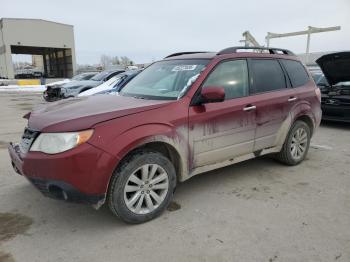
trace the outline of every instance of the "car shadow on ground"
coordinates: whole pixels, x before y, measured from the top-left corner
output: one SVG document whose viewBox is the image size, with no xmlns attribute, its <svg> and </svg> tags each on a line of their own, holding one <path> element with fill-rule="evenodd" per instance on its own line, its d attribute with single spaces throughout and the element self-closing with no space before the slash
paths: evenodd
<svg viewBox="0 0 350 262">
<path fill-rule="evenodd" d="M 350 123 L 344 122 L 340 122 L 328 121 L 322 120 L 321 125 L 322 126 L 324 127 L 337 129 L 350 130 Z"/>
<path fill-rule="evenodd" d="M 47 226 L 60 228 L 66 231 L 85 230 L 90 230 L 94 228 L 97 230 L 107 230 L 111 228 L 125 228 L 127 225 L 112 214 L 109 210 L 107 204 L 104 205 L 97 211 L 88 205 L 70 203 L 45 197 L 39 192 L 28 182 L 28 183 L 18 187 L 16 190 L 11 192 L 12 196 L 7 196 L 13 199 L 12 203 L 15 212 L 22 213 L 21 208 L 25 209 L 23 213 L 30 214 L 35 214 L 34 222 L 38 227 Z M 186 207 L 185 199 L 191 199 L 195 194 L 199 197 L 205 198 L 208 194 L 232 191 L 233 187 L 242 187 L 246 186 L 247 180 L 256 179 L 267 184 L 278 182 L 280 176 L 284 174 L 284 168 L 289 169 L 268 157 L 262 157 L 250 160 L 208 172 L 193 177 L 183 183 L 179 183 L 175 195 L 173 205 L 178 205 L 177 208 L 167 210 L 161 217 L 167 219 L 172 211 L 181 212 L 181 206 L 188 210 L 192 207 Z M 279 166 L 279 171 L 270 171 Z"/>
</svg>

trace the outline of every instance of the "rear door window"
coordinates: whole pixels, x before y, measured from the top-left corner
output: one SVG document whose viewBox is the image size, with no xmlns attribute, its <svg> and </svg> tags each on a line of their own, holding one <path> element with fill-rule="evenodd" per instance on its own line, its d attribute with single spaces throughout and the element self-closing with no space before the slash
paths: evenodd
<svg viewBox="0 0 350 262">
<path fill-rule="evenodd" d="M 304 85 L 309 81 L 309 77 L 304 67 L 300 62 L 292 60 L 281 60 L 281 61 L 287 72 L 291 81 L 293 87 L 298 87 Z"/>
<path fill-rule="evenodd" d="M 284 89 L 286 88 L 286 81 L 285 76 L 283 70 L 281 66 L 277 60 L 267 59 L 250 59 L 250 65 L 252 77 L 252 88 L 251 93 L 260 93 Z"/>
</svg>

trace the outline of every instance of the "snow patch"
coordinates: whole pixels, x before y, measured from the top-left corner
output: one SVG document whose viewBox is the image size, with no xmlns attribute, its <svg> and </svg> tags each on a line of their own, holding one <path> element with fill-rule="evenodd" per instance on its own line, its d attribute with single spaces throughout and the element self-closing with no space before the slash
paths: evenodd
<svg viewBox="0 0 350 262">
<path fill-rule="evenodd" d="M 10 85 L 6 86 L 0 86 L 0 92 L 42 92 L 46 90 L 46 89 L 45 85 L 31 85 L 25 86 L 13 85 Z"/>
</svg>

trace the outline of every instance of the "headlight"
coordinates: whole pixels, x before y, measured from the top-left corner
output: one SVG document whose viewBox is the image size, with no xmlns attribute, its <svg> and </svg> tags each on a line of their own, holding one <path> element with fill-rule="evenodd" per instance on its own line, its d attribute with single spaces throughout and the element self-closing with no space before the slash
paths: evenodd
<svg viewBox="0 0 350 262">
<path fill-rule="evenodd" d="M 76 92 L 76 88 L 62 88 L 61 91 L 62 89 L 63 93 L 67 93 L 65 94 Z"/>
<path fill-rule="evenodd" d="M 66 151 L 86 142 L 88 140 L 89 140 L 93 133 L 93 129 L 77 132 L 55 133 L 41 133 L 34 142 L 29 151 L 38 151 L 43 152 L 49 154 L 53 154 L 60 153 Z"/>
</svg>

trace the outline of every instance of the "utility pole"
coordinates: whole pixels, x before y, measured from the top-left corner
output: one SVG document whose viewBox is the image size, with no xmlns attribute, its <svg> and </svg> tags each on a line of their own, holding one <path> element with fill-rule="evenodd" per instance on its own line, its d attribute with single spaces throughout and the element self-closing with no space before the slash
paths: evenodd
<svg viewBox="0 0 350 262">
<path fill-rule="evenodd" d="M 274 38 L 278 38 L 294 36 L 303 35 L 307 35 L 306 55 L 306 61 L 308 64 L 309 60 L 310 42 L 311 38 L 311 34 L 318 33 L 341 30 L 340 29 L 342 28 L 340 26 L 328 27 L 324 28 L 320 28 L 309 26 L 308 25 L 308 29 L 304 31 L 300 31 L 288 33 L 274 33 L 268 32 L 266 38 L 265 36 L 266 42 L 268 48 L 270 44 L 270 39 Z"/>
</svg>

